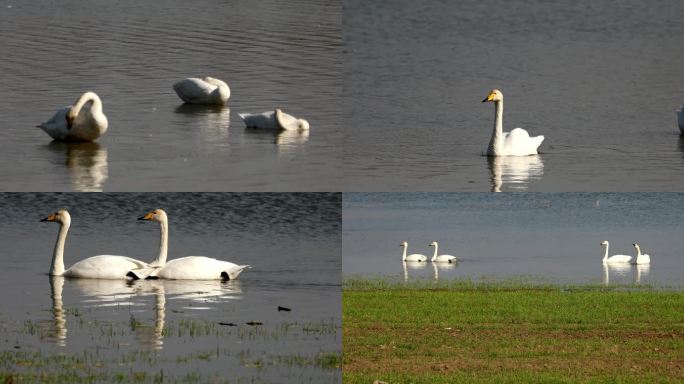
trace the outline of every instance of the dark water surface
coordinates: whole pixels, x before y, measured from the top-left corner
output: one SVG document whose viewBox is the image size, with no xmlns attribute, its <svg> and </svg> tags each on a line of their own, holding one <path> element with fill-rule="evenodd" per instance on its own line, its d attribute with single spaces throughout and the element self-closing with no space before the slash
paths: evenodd
<svg viewBox="0 0 684 384">
<path fill-rule="evenodd" d="M 5 219 L 0 224 L 4 266 L 0 275 L 0 349 L 20 360 L 67 361 L 72 355 L 111 380 L 120 373 L 128 377 L 137 372 L 174 379 L 207 382 L 341 382 L 340 360 L 341 346 L 340 227 L 340 194 L 159 194 L 0 194 Z M 164 207 L 169 215 L 169 259 L 190 255 L 203 255 L 253 266 L 231 282 L 162 280 L 134 282 L 54 278 L 47 276 L 59 224 L 38 222 L 53 211 L 66 206 L 73 220 L 65 247 L 65 266 L 95 254 L 127 255 L 144 261 L 156 258 L 159 228 L 156 223 L 135 220 L 152 208 Z M 13 372 L 32 369 L 30 365 L 12 364 L 12 358 L 3 358 L 3 370 Z M 46 364 L 41 371 L 58 370 L 63 366 Z M 291 311 L 278 311 L 278 306 L 289 307 Z M 246 325 L 254 320 L 264 325 Z"/>
<path fill-rule="evenodd" d="M 345 0 L 343 34 L 346 190 L 351 191 L 676 191 L 684 191 L 684 139 L 679 136 L 675 112 L 684 102 L 684 25 L 681 21 L 684 3 L 676 0 L 567 2 L 563 1 L 485 1 L 433 2 Z M 524 160 L 504 159 L 492 162 L 480 155 L 491 135 L 494 112 L 492 103 L 480 103 L 492 88 L 499 88 L 505 96 L 503 123 L 505 132 L 520 126 L 534 135 L 545 135 L 540 156 Z"/>
<path fill-rule="evenodd" d="M 535 193 L 513 194 L 461 193 L 344 193 L 343 198 L 343 276 L 350 276 L 445 279 L 457 277 L 504 279 L 521 277 L 555 283 L 652 284 L 659 286 L 684 286 L 684 249 L 682 237 L 684 208 L 684 193 Z M 430 263 L 407 263 L 405 269 L 401 262 L 402 250 L 398 245 L 403 241 L 409 241 L 409 253 L 420 253 L 432 257 L 434 249 L 427 245 L 438 240 L 440 254 L 452 254 L 462 259 L 455 265 L 440 265 L 436 268 Z M 639 243 L 643 252 L 651 255 L 651 265 L 620 265 L 604 268 L 602 261 L 604 250 L 600 244 L 604 239 L 610 242 L 610 254 L 636 255 L 632 243 Z"/>
<path fill-rule="evenodd" d="M 338 191 L 341 132 L 341 102 L 340 3 L 335 1 L 197 1 L 190 3 L 178 0 L 163 2 L 41 1 L 1 3 L 0 7 L 0 50 L 4 53 L 0 65 L 0 123 L 4 136 L 0 143 L 0 191 Z M 73 103 L 85 90 L 95 91 L 102 99 L 110 130 L 94 144 L 56 144 L 36 125 L 48 120 L 57 109 Z M 170 86 L 180 79 L 207 75 L 225 80 L 233 92 L 226 108 L 185 107 Z M 246 130 L 237 113 L 271 111 L 278 106 L 296 116 L 306 118 L 311 126 L 310 134 L 264 134 Z"/>
</svg>

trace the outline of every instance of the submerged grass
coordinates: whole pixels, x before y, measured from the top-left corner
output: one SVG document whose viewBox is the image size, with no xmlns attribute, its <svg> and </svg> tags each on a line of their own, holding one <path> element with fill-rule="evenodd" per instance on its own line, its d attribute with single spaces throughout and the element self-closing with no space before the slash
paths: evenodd
<svg viewBox="0 0 684 384">
<path fill-rule="evenodd" d="M 437 284 L 430 282 L 401 283 L 358 279 L 346 282 L 343 294 L 343 370 L 345 383 L 367 383 L 379 379 L 390 382 L 434 383 L 473 382 L 612 382 L 684 382 L 684 292 L 659 290 L 643 287 L 556 286 L 549 284 L 533 284 L 523 280 L 499 281 L 454 281 Z"/>
</svg>

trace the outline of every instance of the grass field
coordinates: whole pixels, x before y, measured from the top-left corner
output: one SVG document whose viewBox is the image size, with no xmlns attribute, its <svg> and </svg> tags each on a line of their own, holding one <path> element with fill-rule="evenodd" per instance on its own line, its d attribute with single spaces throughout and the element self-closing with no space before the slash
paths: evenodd
<svg viewBox="0 0 684 384">
<path fill-rule="evenodd" d="M 372 383 L 375 379 L 393 383 L 515 383 L 522 382 L 657 383 L 684 382 L 684 292 L 633 287 L 627 288 L 536 286 L 519 283 L 479 284 L 460 282 L 429 288 L 427 284 L 407 286 L 374 281 L 347 281 L 343 293 L 343 378 L 345 383 Z"/>
</svg>

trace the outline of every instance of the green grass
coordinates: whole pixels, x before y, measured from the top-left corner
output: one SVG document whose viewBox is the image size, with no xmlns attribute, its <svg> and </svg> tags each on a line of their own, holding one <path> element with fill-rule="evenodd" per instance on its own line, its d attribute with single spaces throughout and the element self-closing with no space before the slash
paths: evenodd
<svg viewBox="0 0 684 384">
<path fill-rule="evenodd" d="M 368 383 L 378 379 L 394 383 L 433 383 L 594 382 L 599 383 L 684 382 L 684 292 L 657 290 L 640 287 L 607 288 L 594 286 L 556 286 L 518 281 L 492 282 L 455 281 L 437 285 L 431 282 L 412 283 L 407 286 L 389 281 L 345 281 L 343 296 L 343 370 L 345 383 Z"/>
</svg>

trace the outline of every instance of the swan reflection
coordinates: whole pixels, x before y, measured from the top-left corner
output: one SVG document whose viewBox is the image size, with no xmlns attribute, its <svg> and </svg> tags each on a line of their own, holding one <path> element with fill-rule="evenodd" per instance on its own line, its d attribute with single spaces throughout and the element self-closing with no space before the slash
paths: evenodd
<svg viewBox="0 0 684 384">
<path fill-rule="evenodd" d="M 409 277 L 408 270 L 409 269 L 416 270 L 421 270 L 426 269 L 428 263 L 424 262 L 423 262 L 402 261 L 404 277 L 404 280 L 407 281 Z"/>
<path fill-rule="evenodd" d="M 453 270 L 457 267 L 458 263 L 457 262 L 455 263 L 431 263 L 433 268 L 433 277 L 435 281 L 439 280 L 439 271 L 446 271 Z"/>
<path fill-rule="evenodd" d="M 106 148 L 95 142 L 62 142 L 54 141 L 48 144 L 48 148 L 53 152 L 59 154 L 64 154 L 66 159 L 65 164 L 67 168 L 72 187 L 75 191 L 84 192 L 102 192 L 103 186 L 108 177 L 108 160 Z"/>
<path fill-rule="evenodd" d="M 536 155 L 529 156 L 487 156 L 490 173 L 491 192 L 501 192 L 502 187 L 507 186 L 510 191 L 524 191 L 528 189 L 528 185 L 532 182 L 541 179 L 543 175 L 544 166 L 540 156 Z"/>
<path fill-rule="evenodd" d="M 163 280 L 133 281 L 94 279 L 70 279 L 69 281 L 83 297 L 77 298 L 85 306 L 99 308 L 125 305 L 130 307 L 131 318 L 130 326 L 141 346 L 159 349 L 163 348 L 163 337 L 165 322 L 165 312 L 167 300 L 182 300 L 202 303 L 206 304 L 229 300 L 237 300 L 242 298 L 242 289 L 239 281 L 185 281 Z M 67 335 L 67 327 L 62 295 L 65 278 L 60 276 L 50 276 L 50 281 L 53 305 L 53 325 L 49 335 L 61 346 L 66 345 Z M 154 326 L 150 326 L 144 322 L 136 319 L 135 313 L 146 313 L 149 303 L 139 300 L 133 301 L 133 297 L 143 297 L 154 295 Z M 192 309 L 204 308 L 193 304 Z M 213 308 L 213 304 L 206 307 Z"/>
<path fill-rule="evenodd" d="M 642 280 L 648 276 L 650 272 L 650 264 L 644 264 L 634 265 L 627 263 L 616 263 L 614 264 L 603 264 L 603 268 L 604 276 L 603 281 L 606 286 L 610 285 L 611 281 L 611 276 L 618 279 L 624 283 L 628 282 L 631 274 L 634 273 L 634 276 L 632 280 L 634 284 L 641 284 Z"/>
<path fill-rule="evenodd" d="M 250 128 L 245 128 L 245 133 L 261 139 L 270 141 L 277 145 L 277 152 L 278 156 L 288 156 L 294 153 L 300 149 L 302 144 L 305 144 L 309 139 L 309 130 L 269 130 Z"/>
<path fill-rule="evenodd" d="M 187 104 L 179 105 L 175 110 L 176 113 L 184 115 L 194 124 L 198 125 L 204 139 L 211 144 L 224 145 L 228 144 L 230 120 L 230 109 L 226 107 L 218 105 L 209 105 Z"/>
</svg>

